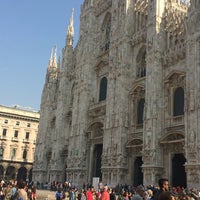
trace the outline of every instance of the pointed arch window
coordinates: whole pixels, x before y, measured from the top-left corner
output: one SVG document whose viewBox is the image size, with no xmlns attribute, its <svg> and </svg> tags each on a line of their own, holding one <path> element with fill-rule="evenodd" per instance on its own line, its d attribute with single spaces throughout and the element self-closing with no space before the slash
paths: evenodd
<svg viewBox="0 0 200 200">
<path fill-rule="evenodd" d="M 145 50 L 142 55 L 141 64 L 141 77 L 147 76 L 146 75 L 146 50 Z"/>
<path fill-rule="evenodd" d="M 109 17 L 106 28 L 105 33 L 105 50 L 108 50 L 110 45 L 110 37 L 111 23 L 111 16 L 109 16 Z"/>
<path fill-rule="evenodd" d="M 110 45 L 110 40 L 111 24 L 111 15 L 112 14 L 108 13 L 107 14 L 105 17 L 104 21 L 102 25 L 102 31 L 101 29 L 102 33 L 101 32 L 102 36 L 101 34 L 102 41 L 101 46 L 101 50 L 106 51 L 109 49 Z"/>
<path fill-rule="evenodd" d="M 173 116 L 177 116 L 185 114 L 184 113 L 184 91 L 182 87 L 178 87 L 175 91 L 174 93 L 173 106 Z"/>
<path fill-rule="evenodd" d="M 139 51 L 137 58 L 137 76 L 138 78 L 145 77 L 146 75 L 146 50 L 147 49 L 143 48 Z"/>
<path fill-rule="evenodd" d="M 143 120 L 144 106 L 145 101 L 143 97 L 142 99 L 139 100 L 137 108 L 137 124 L 139 125 L 143 124 Z"/>
<path fill-rule="evenodd" d="M 102 101 L 106 99 L 107 93 L 107 78 L 105 77 L 103 77 L 100 82 L 99 98 L 99 101 Z"/>
</svg>

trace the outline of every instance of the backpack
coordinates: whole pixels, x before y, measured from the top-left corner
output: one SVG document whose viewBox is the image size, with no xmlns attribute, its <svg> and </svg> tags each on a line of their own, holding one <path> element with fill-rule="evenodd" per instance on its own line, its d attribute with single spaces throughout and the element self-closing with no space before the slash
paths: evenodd
<svg viewBox="0 0 200 200">
<path fill-rule="evenodd" d="M 23 200 L 23 198 L 19 197 L 19 192 L 17 190 L 15 193 L 11 198 L 11 200 Z"/>
<path fill-rule="evenodd" d="M 56 200 L 60 200 L 62 197 L 62 193 L 57 191 L 55 196 L 56 198 Z"/>
</svg>

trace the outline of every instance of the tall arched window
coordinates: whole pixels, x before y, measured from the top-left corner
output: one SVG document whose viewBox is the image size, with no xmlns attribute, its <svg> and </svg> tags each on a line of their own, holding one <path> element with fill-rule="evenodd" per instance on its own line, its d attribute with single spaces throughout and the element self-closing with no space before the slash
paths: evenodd
<svg viewBox="0 0 200 200">
<path fill-rule="evenodd" d="M 146 75 L 146 51 L 144 51 L 142 56 L 141 63 L 141 77 L 147 76 Z"/>
<path fill-rule="evenodd" d="M 144 47 L 142 48 L 141 48 L 138 54 L 136 61 L 137 68 L 137 72 L 135 73 L 137 73 L 137 77 L 140 78 L 146 76 L 146 48 Z"/>
<path fill-rule="evenodd" d="M 106 99 L 107 91 L 107 78 L 105 77 L 103 77 L 100 82 L 99 98 L 99 101 L 102 101 Z"/>
<path fill-rule="evenodd" d="M 143 120 L 144 106 L 145 101 L 143 98 L 139 100 L 137 108 L 137 124 L 139 125 L 143 124 Z"/>
<path fill-rule="evenodd" d="M 101 33 L 102 35 L 101 36 L 102 40 L 101 45 L 101 50 L 106 51 L 109 49 L 110 44 L 110 40 L 111 24 L 111 14 L 109 13 L 107 13 L 104 19 L 102 26 L 102 31 L 101 29 L 102 33 Z"/>
<path fill-rule="evenodd" d="M 105 50 L 108 50 L 110 45 L 110 37 L 111 23 L 111 16 L 109 16 L 109 18 L 107 22 L 105 33 Z"/>
<path fill-rule="evenodd" d="M 173 116 L 177 116 L 185 114 L 184 113 L 184 91 L 182 87 L 178 87 L 175 91 L 174 93 L 173 110 Z"/>
</svg>

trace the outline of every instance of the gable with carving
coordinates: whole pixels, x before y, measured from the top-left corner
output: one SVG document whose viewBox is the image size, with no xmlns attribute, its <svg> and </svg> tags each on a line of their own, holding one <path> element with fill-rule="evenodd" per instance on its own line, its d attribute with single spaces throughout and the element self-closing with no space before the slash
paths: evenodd
<svg viewBox="0 0 200 200">
<path fill-rule="evenodd" d="M 176 132 L 178 133 L 169 133 L 168 135 L 164 135 L 160 140 L 161 145 L 162 144 L 175 143 L 179 142 L 177 143 L 182 142 L 184 142 L 185 138 L 184 140 L 184 135 L 182 133 Z"/>
</svg>

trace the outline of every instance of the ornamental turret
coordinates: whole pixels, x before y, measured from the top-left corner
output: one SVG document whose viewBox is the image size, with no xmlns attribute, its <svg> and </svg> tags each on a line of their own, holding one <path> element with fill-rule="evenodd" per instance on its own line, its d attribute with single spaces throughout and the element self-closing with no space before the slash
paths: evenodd
<svg viewBox="0 0 200 200">
<path fill-rule="evenodd" d="M 68 46 L 72 46 L 73 45 L 74 37 L 74 9 L 72 9 L 72 14 L 70 20 L 70 22 L 68 26 L 66 40 L 66 45 Z"/>
</svg>

